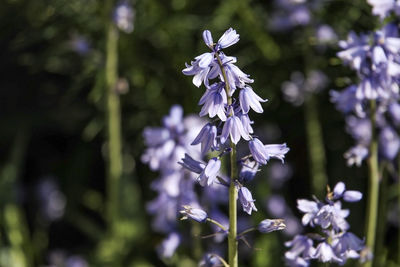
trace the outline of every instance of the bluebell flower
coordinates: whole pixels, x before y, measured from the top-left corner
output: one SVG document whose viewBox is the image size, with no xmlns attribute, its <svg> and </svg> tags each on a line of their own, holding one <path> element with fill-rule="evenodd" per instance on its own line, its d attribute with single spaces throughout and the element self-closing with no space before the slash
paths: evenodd
<svg viewBox="0 0 400 267">
<path fill-rule="evenodd" d="M 312 226 L 314 226 L 314 219 L 316 216 L 319 210 L 319 206 L 320 206 L 317 202 L 304 199 L 298 199 L 297 202 L 297 207 L 300 211 L 304 213 L 303 217 L 302 218 L 302 224 L 305 226 L 309 224 Z"/>
<path fill-rule="evenodd" d="M 206 164 L 200 161 L 194 160 L 191 156 L 186 153 L 184 159 L 183 157 L 181 162 L 177 162 L 185 168 L 195 173 L 200 174 L 204 169 L 206 165 Z"/>
<path fill-rule="evenodd" d="M 239 175 L 239 180 L 242 182 L 248 182 L 252 180 L 258 172 L 259 166 L 258 162 L 247 159 L 241 164 L 241 169 Z"/>
<path fill-rule="evenodd" d="M 243 113 L 239 116 L 242 123 L 243 128 L 246 134 L 249 135 L 253 133 L 254 132 L 252 127 L 251 124 L 253 124 L 253 121 L 251 121 L 248 115 L 249 114 L 243 114 Z"/>
<path fill-rule="evenodd" d="M 204 169 L 202 171 L 197 179 L 200 185 L 203 186 L 209 186 L 214 182 L 217 177 L 219 170 L 221 166 L 221 161 L 217 158 L 211 158 L 208 162 Z"/>
<path fill-rule="evenodd" d="M 346 190 L 345 184 L 342 182 L 338 182 L 335 186 L 333 192 L 333 199 L 337 200 L 338 199 L 342 198 L 347 202 L 356 202 L 361 200 L 362 198 L 362 193 L 358 191 L 354 190 Z"/>
<path fill-rule="evenodd" d="M 181 239 L 178 233 L 174 232 L 172 232 L 163 240 L 161 244 L 157 246 L 157 252 L 160 258 L 171 258 L 179 245 L 181 241 Z"/>
<path fill-rule="evenodd" d="M 323 44 L 332 43 L 337 41 L 337 36 L 334 30 L 328 25 L 319 25 L 316 31 L 316 37 L 319 43 Z"/>
<path fill-rule="evenodd" d="M 285 242 L 285 246 L 291 248 L 290 250 L 285 253 L 285 257 L 286 263 L 290 266 L 309 266 L 309 261 L 314 253 L 315 253 L 315 249 L 313 246 L 313 240 L 306 236 L 302 235 L 296 235 L 293 240 Z"/>
<path fill-rule="evenodd" d="M 325 242 L 322 242 L 316 247 L 315 252 L 312 257 L 319 260 L 320 261 L 325 263 L 328 262 L 334 262 L 341 263 L 344 261 L 336 255 L 333 249 L 329 244 Z"/>
<path fill-rule="evenodd" d="M 259 232 L 264 233 L 269 233 L 274 231 L 283 230 L 286 228 L 285 221 L 282 219 L 266 219 L 262 221 L 261 221 L 258 226 L 257 228 Z"/>
<path fill-rule="evenodd" d="M 355 259 L 360 257 L 360 256 L 359 252 L 363 250 L 365 247 L 365 242 L 352 233 L 350 232 L 343 232 L 345 233 L 341 233 L 333 238 L 332 242 L 332 246 L 334 250 L 336 255 L 345 260 L 351 258 Z"/>
<path fill-rule="evenodd" d="M 345 210 L 341 209 L 341 202 L 339 201 L 332 204 L 323 205 L 318 211 L 313 220 L 314 224 L 321 226 L 322 229 L 326 229 L 331 226 L 334 230 L 338 231 L 340 230 L 344 231 L 348 230 L 349 226 L 348 222 L 344 219 L 350 214 L 349 210 Z"/>
<path fill-rule="evenodd" d="M 356 97 L 357 86 L 356 85 L 352 85 L 340 92 L 332 90 L 330 91 L 331 101 L 331 102 L 335 103 L 335 105 L 336 109 L 346 114 L 354 111 L 358 112 L 361 108 L 361 103 L 360 99 Z"/>
<path fill-rule="evenodd" d="M 114 21 L 119 29 L 127 33 L 133 32 L 134 26 L 133 22 L 134 18 L 134 11 L 132 7 L 127 3 L 125 2 L 121 2 L 123 3 L 118 4 L 114 11 Z"/>
<path fill-rule="evenodd" d="M 210 58 L 211 53 L 205 53 L 195 58 L 195 61 L 191 61 L 190 65 L 186 63 L 185 64 L 186 68 L 182 70 L 183 74 L 190 76 L 192 75 L 194 76 L 192 81 L 195 86 L 199 87 L 203 82 L 207 87 L 209 84 L 208 77 L 212 66 L 211 61 L 208 61 L 213 58 Z"/>
<path fill-rule="evenodd" d="M 224 89 L 224 83 L 216 83 L 212 85 L 206 91 L 200 100 L 198 105 L 203 105 L 202 110 L 201 108 L 200 116 L 204 116 L 208 114 L 212 118 L 217 115 L 222 121 L 226 121 L 226 114 L 225 105 L 227 105 L 227 98 L 226 93 Z"/>
<path fill-rule="evenodd" d="M 259 113 L 263 113 L 263 109 L 260 103 L 261 102 L 266 102 L 267 100 L 268 99 L 263 99 L 256 94 L 250 86 L 245 86 L 242 90 L 241 88 L 239 95 L 240 105 L 242 109 L 243 113 L 247 114 L 249 112 L 250 108 L 251 107 L 255 112 Z"/>
<path fill-rule="evenodd" d="M 245 140 L 249 140 L 251 138 L 250 137 L 246 132 L 243 127 L 242 123 L 239 117 L 234 114 L 232 116 L 228 117 L 224 124 L 220 138 L 221 143 L 223 144 L 227 141 L 229 136 L 230 136 L 231 141 L 236 145 L 239 141 L 241 137 Z"/>
<path fill-rule="evenodd" d="M 249 141 L 249 149 L 252 155 L 254 160 L 258 162 L 259 164 L 263 165 L 267 164 L 267 162 L 269 159 L 269 155 L 268 155 L 264 145 L 258 138 L 253 138 L 253 139 Z"/>
<path fill-rule="evenodd" d="M 196 145 L 201 143 L 201 151 L 202 155 L 206 154 L 211 148 L 215 149 L 217 146 L 217 139 L 216 141 L 217 133 L 217 127 L 209 123 L 204 126 L 200 132 L 191 144 L 192 145 Z"/>
<path fill-rule="evenodd" d="M 393 102 L 389 104 L 388 109 L 389 114 L 393 122 L 396 126 L 399 126 L 400 124 L 400 104 L 397 102 Z"/>
<path fill-rule="evenodd" d="M 244 211 L 250 215 L 251 215 L 252 211 L 257 211 L 257 209 L 254 204 L 255 200 L 253 198 L 251 193 L 246 187 L 242 186 L 239 188 L 238 195 L 239 199 Z"/>
<path fill-rule="evenodd" d="M 367 0 L 368 3 L 373 7 L 372 12 L 372 14 L 379 16 L 381 20 L 382 20 L 387 17 L 388 17 L 390 12 L 393 11 L 397 14 L 395 15 L 400 15 L 400 2 L 395 0 Z"/>
<path fill-rule="evenodd" d="M 183 216 L 180 220 L 184 220 L 189 218 L 198 222 L 202 223 L 206 221 L 208 217 L 207 213 L 203 210 L 198 208 L 194 208 L 190 206 L 186 205 L 183 206 L 184 209 L 179 212 L 184 215 Z"/>
<path fill-rule="evenodd" d="M 221 81 L 228 83 L 228 84 L 230 88 L 230 96 L 232 96 L 236 89 L 239 88 L 244 88 L 248 82 L 253 84 L 254 80 L 250 78 L 250 75 L 246 74 L 241 70 L 235 64 L 237 61 L 236 57 L 226 56 L 225 54 L 221 53 L 220 52 L 220 56 L 222 63 L 222 65 L 225 71 L 226 75 L 227 81 L 225 81 L 223 75 L 219 66 L 214 66 L 214 71 L 211 73 L 214 75 L 219 75 Z"/>
<path fill-rule="evenodd" d="M 285 154 L 291 149 L 287 147 L 286 143 L 282 143 L 284 144 L 274 144 L 264 145 L 265 151 L 268 157 L 271 158 L 275 158 L 281 160 L 282 163 L 284 163 Z"/>
<path fill-rule="evenodd" d="M 386 159 L 390 160 L 394 160 L 395 158 L 398 154 L 400 147 L 400 139 L 398 135 L 395 130 L 391 127 L 387 126 L 383 128 L 379 134 L 378 144 L 380 154 Z"/>
<path fill-rule="evenodd" d="M 367 158 L 367 157 L 369 153 L 368 149 L 365 145 L 361 144 L 359 144 L 355 146 L 350 148 L 349 150 L 345 152 L 344 156 L 347 160 L 347 165 L 350 166 L 354 165 L 355 164 L 357 166 L 361 166 L 362 161 Z"/>
</svg>

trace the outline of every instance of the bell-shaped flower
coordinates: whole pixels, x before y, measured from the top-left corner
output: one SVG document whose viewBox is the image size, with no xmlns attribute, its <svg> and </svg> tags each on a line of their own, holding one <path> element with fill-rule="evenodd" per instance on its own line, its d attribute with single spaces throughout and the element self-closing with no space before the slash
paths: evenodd
<svg viewBox="0 0 400 267">
<path fill-rule="evenodd" d="M 213 65 L 213 62 L 215 65 L 213 53 L 203 53 L 203 54 L 196 57 L 194 62 L 192 60 L 190 65 L 186 63 L 185 64 L 186 68 L 182 70 L 183 74 L 189 76 L 193 75 L 194 76 L 192 81 L 195 86 L 199 87 L 203 82 L 207 87 L 209 83 L 208 78 L 209 80 L 209 72 Z"/>
<path fill-rule="evenodd" d="M 313 256 L 313 258 L 317 259 L 322 262 L 326 263 L 327 262 L 336 262 L 340 263 L 344 261 L 336 255 L 333 249 L 329 244 L 325 242 L 321 242 L 317 247 Z"/>
<path fill-rule="evenodd" d="M 333 198 L 336 199 L 344 198 L 342 199 L 348 202 L 356 202 L 362 199 L 362 193 L 358 191 L 354 190 L 346 190 L 345 184 L 342 182 L 338 182 L 335 186 L 333 192 Z"/>
<path fill-rule="evenodd" d="M 230 135 L 231 140 L 234 144 L 238 143 L 241 137 L 246 140 L 249 140 L 250 138 L 249 134 L 244 130 L 242 123 L 239 117 L 235 115 L 231 115 L 233 116 L 228 117 L 225 123 L 224 124 L 220 138 L 221 143 L 224 144 L 227 140 Z"/>
<path fill-rule="evenodd" d="M 362 161 L 367 157 L 369 153 L 368 149 L 365 145 L 359 144 L 355 146 L 350 148 L 349 150 L 345 152 L 344 156 L 347 160 L 347 165 L 350 166 L 356 164 L 357 167 L 361 166 Z"/>
<path fill-rule="evenodd" d="M 281 160 L 283 164 L 284 162 L 285 154 L 290 150 L 285 143 L 281 144 L 274 144 L 266 145 L 264 146 L 265 150 L 266 153 L 269 158 L 275 158 Z"/>
<path fill-rule="evenodd" d="M 229 29 L 225 31 L 218 41 L 218 44 L 221 49 L 222 49 L 226 48 L 235 44 L 239 41 L 239 33 L 238 35 L 235 29 L 229 28 Z"/>
<path fill-rule="evenodd" d="M 340 230 L 345 231 L 349 229 L 349 225 L 347 221 L 344 219 L 350 214 L 349 210 L 345 210 L 341 209 L 341 202 L 339 201 L 332 205 L 330 204 L 325 205 L 321 207 L 313 220 L 315 224 L 319 225 L 324 229 L 326 229 L 331 226 L 336 231 Z"/>
<path fill-rule="evenodd" d="M 216 126 L 209 123 L 202 128 L 200 132 L 191 144 L 192 145 L 196 145 L 201 143 L 201 154 L 203 155 L 209 151 L 213 146 L 214 149 L 217 145 L 217 141 L 216 138 L 217 134 L 217 130 Z"/>
<path fill-rule="evenodd" d="M 364 241 L 357 237 L 357 236 L 350 232 L 345 232 L 332 240 L 332 246 L 334 249 L 335 253 L 345 260 L 348 258 L 359 258 L 359 255 L 360 256 L 358 252 L 364 249 L 365 245 Z"/>
<path fill-rule="evenodd" d="M 211 119 L 217 115 L 222 121 L 226 121 L 225 106 L 227 103 L 227 98 L 223 83 L 215 83 L 208 88 L 200 100 L 198 104 L 203 106 L 199 115 L 204 116 L 208 114 Z"/>
<path fill-rule="evenodd" d="M 206 186 L 204 185 L 210 186 L 215 180 L 218 174 L 219 170 L 221 166 L 221 161 L 217 158 L 214 158 L 210 159 L 205 167 L 200 174 L 197 180 L 198 180 L 201 186 Z"/>
<path fill-rule="evenodd" d="M 252 211 L 257 211 L 257 209 L 254 204 L 255 200 L 253 198 L 251 193 L 246 187 L 242 186 L 243 187 L 240 187 L 238 194 L 239 199 L 244 211 L 250 215 L 251 215 Z"/>
<path fill-rule="evenodd" d="M 247 114 L 251 107 L 255 112 L 259 113 L 263 113 L 263 109 L 260 103 L 261 102 L 266 102 L 267 100 L 268 99 L 263 99 L 256 94 L 250 86 L 245 86 L 244 88 L 240 90 L 239 97 L 241 109 L 242 109 L 243 113 Z"/>
<path fill-rule="evenodd" d="M 291 249 L 285 253 L 285 259 L 287 263 L 291 266 L 305 266 L 303 267 L 309 266 L 309 259 L 311 259 L 311 257 L 315 252 L 315 248 L 313 248 L 313 240 L 303 235 L 296 235 L 293 240 L 285 242 L 285 246 L 287 247 L 291 247 Z"/>
<path fill-rule="evenodd" d="M 274 231 L 283 230 L 286 228 L 285 221 L 282 219 L 266 219 L 262 221 L 261 221 L 258 226 L 257 228 L 259 232 L 264 233 L 269 233 Z"/>
<path fill-rule="evenodd" d="M 242 121 L 243 128 L 244 130 L 247 134 L 248 135 L 252 134 L 254 132 L 252 127 L 251 124 L 253 124 L 253 121 L 251 121 L 248 115 L 249 114 L 241 114 L 240 117 L 241 123 Z"/>
<path fill-rule="evenodd" d="M 302 218 L 302 223 L 305 227 L 308 223 L 309 224 L 314 227 L 313 220 L 318 212 L 319 211 L 319 207 L 318 203 L 314 201 L 310 201 L 305 199 L 298 199 L 297 202 L 297 207 L 301 212 L 305 213 Z"/>
<path fill-rule="evenodd" d="M 203 210 L 202 209 L 194 208 L 190 206 L 186 205 L 183 206 L 184 210 L 181 210 L 180 213 L 184 215 L 183 216 L 181 219 L 182 220 L 188 219 L 189 218 L 201 223 L 206 221 L 208 217 L 207 213 Z"/>
<path fill-rule="evenodd" d="M 254 160 L 255 160 L 260 164 L 265 165 L 269 159 L 269 156 L 266 151 L 264 144 L 257 138 L 253 138 L 253 139 L 249 141 L 249 149 L 252 155 Z"/>
<path fill-rule="evenodd" d="M 185 152 L 185 156 L 182 160 L 182 162 L 177 162 L 186 169 L 198 174 L 202 173 L 206 165 L 203 162 L 195 160 L 189 155 L 186 153 Z"/>
<path fill-rule="evenodd" d="M 242 182 L 248 182 L 252 180 L 255 176 L 258 171 L 259 166 L 258 162 L 247 159 L 241 164 L 242 166 L 239 175 L 239 180 Z"/>
</svg>

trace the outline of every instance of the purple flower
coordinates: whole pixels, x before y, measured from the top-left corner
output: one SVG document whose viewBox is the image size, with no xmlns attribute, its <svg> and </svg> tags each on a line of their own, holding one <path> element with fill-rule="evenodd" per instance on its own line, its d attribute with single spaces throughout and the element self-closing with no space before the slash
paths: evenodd
<svg viewBox="0 0 400 267">
<path fill-rule="evenodd" d="M 224 124 L 220 138 L 221 143 L 224 144 L 227 140 L 229 135 L 231 139 L 231 140 L 234 144 L 238 143 L 241 137 L 246 140 L 250 140 L 250 136 L 246 133 L 244 129 L 241 121 L 239 117 L 235 115 L 233 115 L 228 118 Z"/>
<path fill-rule="evenodd" d="M 202 155 L 203 155 L 208 152 L 211 148 L 216 148 L 217 144 L 216 135 L 217 137 L 217 130 L 216 126 L 212 125 L 213 124 L 207 123 L 202 129 L 198 135 L 195 139 L 191 144 L 192 145 L 196 145 L 201 143 L 201 151 Z"/>
<path fill-rule="evenodd" d="M 246 83 L 253 83 L 254 81 L 255 80 L 248 78 L 251 76 L 247 74 L 246 74 L 237 67 L 237 66 L 233 64 L 238 60 L 234 57 L 229 57 L 222 54 L 221 55 L 221 60 L 223 64 L 223 67 L 225 70 L 227 81 L 225 81 L 219 67 L 216 67 L 217 72 L 219 75 L 221 80 L 229 84 L 230 90 L 230 95 L 232 96 L 236 89 L 239 88 L 244 88 L 246 85 Z"/>
<path fill-rule="evenodd" d="M 246 187 L 243 186 L 239 188 L 238 196 L 244 211 L 250 215 L 251 215 L 252 211 L 257 211 L 257 209 L 254 204 L 255 200 L 252 198 L 252 194 L 251 193 Z"/>
<path fill-rule="evenodd" d="M 308 223 L 309 224 L 314 227 L 313 220 L 318 212 L 319 211 L 319 207 L 318 203 L 314 201 L 310 201 L 305 199 L 298 199 L 297 202 L 297 207 L 301 212 L 305 213 L 302 218 L 302 223 L 305 227 Z"/>
<path fill-rule="evenodd" d="M 114 15 L 114 20 L 118 28 L 123 31 L 127 33 L 129 33 L 133 31 L 134 26 L 133 22 L 134 16 L 134 11 L 130 5 L 126 3 L 121 3 L 115 8 Z"/>
<path fill-rule="evenodd" d="M 265 151 L 267 155 L 269 158 L 273 158 L 280 159 L 283 164 L 284 162 L 285 154 L 290 150 L 285 143 L 281 144 L 276 144 L 264 145 Z"/>
<path fill-rule="evenodd" d="M 169 234 L 167 238 L 165 238 L 162 242 L 157 248 L 158 255 L 162 258 L 171 258 L 173 255 L 176 249 L 179 245 L 181 241 L 181 239 L 178 233 L 174 232 L 173 232 Z"/>
<path fill-rule="evenodd" d="M 253 90 L 250 86 L 245 86 L 242 90 L 241 88 L 239 95 L 240 105 L 242 109 L 243 113 L 247 114 L 249 112 L 250 108 L 251 107 L 255 112 L 259 113 L 263 113 L 263 110 L 261 105 L 260 102 L 267 102 L 266 98 L 265 100 L 258 96 Z"/>
<path fill-rule="evenodd" d="M 274 231 L 283 230 L 286 228 L 285 221 L 282 219 L 266 219 L 262 221 L 261 221 L 258 226 L 257 228 L 259 232 L 264 233 L 269 233 Z"/>
<path fill-rule="evenodd" d="M 349 210 L 342 210 L 341 207 L 341 202 L 339 201 L 332 204 L 334 205 L 329 204 L 322 206 L 317 213 L 314 218 L 313 221 L 316 225 L 320 225 L 322 229 L 326 229 L 331 226 L 332 226 L 335 231 L 338 230 L 346 231 L 349 227 L 349 225 L 345 219 L 349 214 Z"/>
<path fill-rule="evenodd" d="M 389 160 L 393 160 L 397 155 L 399 151 L 400 147 L 400 141 L 399 137 L 393 128 L 389 126 L 385 126 L 381 131 L 379 135 L 379 151 L 381 155 L 385 158 Z"/>
<path fill-rule="evenodd" d="M 239 174 L 239 178 L 241 182 L 248 182 L 252 180 L 257 173 L 258 172 L 259 164 L 255 161 L 254 161 L 247 159 L 246 161 L 242 163 L 242 166 Z"/>
<path fill-rule="evenodd" d="M 185 168 L 193 172 L 198 174 L 202 173 L 206 165 L 205 164 L 205 163 L 195 160 L 186 153 L 184 158 L 182 158 L 182 162 L 177 162 Z"/>
<path fill-rule="evenodd" d="M 331 43 L 336 41 L 337 40 L 337 36 L 333 29 L 328 25 L 321 25 L 317 28 L 316 32 L 316 36 L 319 43 Z"/>
<path fill-rule="evenodd" d="M 303 235 L 296 235 L 293 240 L 284 243 L 286 247 L 291 247 L 291 249 L 285 253 L 285 259 L 287 263 L 291 266 L 308 266 L 309 264 L 309 260 L 315 252 L 315 250 L 313 247 L 313 240 Z"/>
<path fill-rule="evenodd" d="M 343 260 L 336 255 L 333 249 L 329 244 L 325 242 L 321 242 L 317 247 L 313 256 L 313 258 L 315 258 L 322 262 L 336 262 L 341 263 Z"/>
<path fill-rule="evenodd" d="M 335 199 L 344 198 L 342 199 L 348 202 L 356 202 L 361 200 L 362 198 L 362 193 L 358 191 L 352 190 L 346 190 L 345 184 L 342 182 L 338 182 L 334 188 L 333 193 L 333 198 Z"/>
<path fill-rule="evenodd" d="M 253 127 L 252 129 L 251 124 L 253 124 L 253 121 L 251 121 L 248 115 L 249 114 L 241 114 L 240 117 L 240 119 L 242 123 L 243 128 L 247 135 L 249 135 L 253 133 Z"/>
<path fill-rule="evenodd" d="M 239 41 L 239 34 L 236 33 L 236 30 L 229 28 L 229 29 L 224 32 L 224 33 L 220 38 L 218 42 L 218 46 L 222 49 L 226 48 L 235 44 Z"/>
<path fill-rule="evenodd" d="M 367 0 L 368 3 L 373 7 L 372 12 L 372 14 L 377 15 L 379 16 L 381 20 L 382 20 L 387 17 L 392 10 L 394 10 L 398 16 L 400 13 L 400 5 L 399 1 L 393 0 Z"/>
<path fill-rule="evenodd" d="M 184 210 L 181 210 L 180 213 L 184 215 L 183 216 L 181 219 L 182 220 L 188 219 L 189 218 L 201 223 L 205 222 L 207 220 L 208 216 L 206 212 L 201 209 L 195 208 L 190 207 L 192 206 L 185 205 L 183 206 Z"/>
<path fill-rule="evenodd" d="M 208 79 L 212 61 L 212 54 L 210 53 L 205 53 L 195 58 L 195 61 L 191 61 L 190 65 L 186 63 L 185 64 L 186 68 L 182 70 L 183 74 L 187 75 L 188 76 L 192 75 L 194 76 L 192 81 L 195 86 L 199 87 L 203 82 L 206 86 L 209 84 Z"/>
<path fill-rule="evenodd" d="M 203 106 L 199 115 L 204 117 L 207 113 L 211 119 L 217 115 L 222 121 L 226 121 L 225 106 L 227 103 L 227 98 L 226 93 L 224 89 L 224 83 L 215 83 L 208 88 L 200 100 L 198 104 Z"/>
<path fill-rule="evenodd" d="M 210 186 L 215 180 L 218 174 L 219 170 L 221 166 L 221 161 L 217 158 L 211 158 L 208 162 L 207 164 L 200 174 L 200 175 L 197 179 L 199 182 L 201 186 L 206 186 L 204 185 Z"/>
<path fill-rule="evenodd" d="M 359 167 L 364 159 L 368 156 L 368 148 L 363 145 L 359 144 L 351 148 L 346 152 L 345 152 L 344 156 L 347 160 L 347 164 L 348 166 L 352 166 L 354 164 Z"/>
<path fill-rule="evenodd" d="M 350 232 L 346 232 L 342 234 L 341 234 L 333 239 L 332 242 L 332 246 L 334 249 L 336 255 L 345 260 L 349 258 L 359 258 L 360 256 L 358 252 L 359 252 L 365 248 L 365 246 L 364 241 L 360 239 L 352 233 Z"/>
<path fill-rule="evenodd" d="M 254 160 L 258 162 L 260 164 L 265 165 L 269 159 L 269 156 L 266 151 L 264 144 L 257 138 L 253 138 L 253 139 L 249 141 L 249 148 Z"/>
<path fill-rule="evenodd" d="M 361 101 L 356 96 L 357 86 L 353 85 L 352 85 L 340 92 L 332 90 L 330 91 L 331 101 L 331 102 L 335 103 L 336 109 L 342 112 L 343 113 L 349 113 L 353 111 L 356 111 L 360 109 Z"/>
</svg>

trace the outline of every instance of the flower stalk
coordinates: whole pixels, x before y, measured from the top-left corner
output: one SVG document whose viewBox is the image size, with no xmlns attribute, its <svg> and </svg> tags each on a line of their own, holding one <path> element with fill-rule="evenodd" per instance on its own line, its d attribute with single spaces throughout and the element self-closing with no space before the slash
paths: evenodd
<svg viewBox="0 0 400 267">
<path fill-rule="evenodd" d="M 368 158 L 369 180 L 368 197 L 367 204 L 366 245 L 374 255 L 375 249 L 376 231 L 378 214 L 379 194 L 379 180 L 378 157 L 378 143 L 375 129 L 376 121 L 376 102 L 372 99 L 370 103 L 371 135 L 371 141 L 369 151 L 370 153 Z M 372 262 L 368 261 L 364 266 L 372 266 Z"/>
</svg>

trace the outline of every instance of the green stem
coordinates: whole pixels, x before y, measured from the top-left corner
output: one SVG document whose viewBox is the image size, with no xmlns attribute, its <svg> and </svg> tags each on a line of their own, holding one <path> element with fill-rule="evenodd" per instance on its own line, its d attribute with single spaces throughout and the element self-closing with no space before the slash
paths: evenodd
<svg viewBox="0 0 400 267">
<path fill-rule="evenodd" d="M 379 180 L 378 157 L 378 147 L 375 129 L 376 121 L 376 104 L 374 100 L 371 100 L 370 104 L 371 108 L 371 115 L 370 113 L 371 121 L 371 141 L 370 145 L 368 161 L 369 175 L 369 183 L 368 194 L 367 209 L 366 232 L 366 246 L 370 249 L 374 256 L 376 256 L 375 251 L 376 230 L 377 224 L 378 210 L 379 188 Z M 372 266 L 372 261 L 370 261 L 365 264 L 365 266 Z"/>
<path fill-rule="evenodd" d="M 107 206 L 107 216 L 110 226 L 113 227 L 115 222 L 118 220 L 119 212 L 118 193 L 120 181 L 122 173 L 121 135 L 120 101 L 118 94 L 114 91 L 118 76 L 118 32 L 112 21 L 110 20 L 109 13 L 107 18 L 107 34 L 105 75 L 106 83 L 106 104 L 108 148 L 107 161 L 108 165 L 107 182 L 108 195 Z M 109 0 L 109 10 L 111 13 L 113 1 Z"/>
<path fill-rule="evenodd" d="M 315 96 L 311 95 L 309 99 L 304 103 L 305 113 L 306 130 L 308 147 L 309 151 L 309 163 L 311 175 L 312 191 L 313 194 L 320 197 L 323 197 L 325 193 L 325 189 L 328 182 L 327 176 L 325 170 L 326 161 L 325 156 L 324 146 L 321 125 L 318 118 L 318 113 L 317 104 L 315 100 Z"/>
<path fill-rule="evenodd" d="M 221 224 L 217 221 L 214 220 L 210 218 L 207 218 L 207 221 L 216 225 L 220 228 L 225 231 L 229 230 L 227 229 Z"/>
<path fill-rule="evenodd" d="M 236 151 L 236 145 L 231 141 L 230 148 L 231 146 L 230 159 L 230 165 L 231 167 L 229 193 L 229 226 L 228 243 L 228 247 L 229 267 L 238 267 L 238 252 L 237 229 L 237 201 L 238 193 L 236 189 L 237 172 Z M 229 85 L 227 81 L 227 76 L 221 60 L 217 52 L 215 55 L 222 73 L 225 84 L 225 90 L 227 95 L 228 105 L 232 105 L 232 98 L 230 95 L 230 89 Z M 231 117 L 234 114 L 230 114 Z"/>
<path fill-rule="evenodd" d="M 374 259 L 374 266 L 386 266 L 385 262 L 386 260 L 386 256 L 384 244 L 385 234 L 386 230 L 387 212 L 388 196 L 389 198 L 388 189 L 388 176 L 387 163 L 384 162 L 381 167 L 381 173 L 380 175 L 382 178 L 380 189 L 378 216 L 377 229 L 377 233 L 375 249 L 376 253 Z"/>
</svg>

